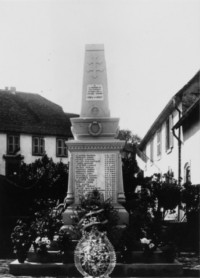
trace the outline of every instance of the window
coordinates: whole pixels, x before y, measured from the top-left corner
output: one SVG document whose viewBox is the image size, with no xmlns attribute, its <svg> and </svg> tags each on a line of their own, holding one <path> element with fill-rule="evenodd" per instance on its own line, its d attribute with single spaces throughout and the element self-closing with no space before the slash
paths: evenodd
<svg viewBox="0 0 200 278">
<path fill-rule="evenodd" d="M 56 155 L 60 157 L 66 157 L 68 156 L 68 152 L 66 143 L 67 139 L 62 138 L 58 138 L 56 142 Z"/>
<path fill-rule="evenodd" d="M 185 183 L 191 182 L 191 173 L 190 164 L 188 163 L 186 163 L 184 167 L 184 182 L 187 182 Z"/>
<path fill-rule="evenodd" d="M 20 139 L 19 135 L 7 135 L 7 153 L 10 154 L 16 154 L 20 149 Z"/>
<path fill-rule="evenodd" d="M 173 122 L 173 117 L 171 114 L 170 117 L 167 119 L 166 124 L 166 151 L 170 150 L 173 146 L 173 136 L 172 132 Z"/>
<path fill-rule="evenodd" d="M 43 155 L 45 152 L 45 142 L 43 137 L 33 137 L 33 155 Z"/>
<path fill-rule="evenodd" d="M 161 157 L 161 130 L 160 128 L 157 132 L 157 157 Z"/>
<path fill-rule="evenodd" d="M 154 160 L 154 151 L 153 138 L 150 143 L 150 159 L 152 163 Z"/>
</svg>

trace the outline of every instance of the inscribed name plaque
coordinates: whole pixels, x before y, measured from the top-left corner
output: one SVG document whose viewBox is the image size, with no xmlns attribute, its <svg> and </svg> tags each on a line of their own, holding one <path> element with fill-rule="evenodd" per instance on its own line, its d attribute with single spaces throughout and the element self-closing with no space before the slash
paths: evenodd
<svg viewBox="0 0 200 278">
<path fill-rule="evenodd" d="M 87 85 L 87 89 L 86 100 L 89 101 L 95 101 L 102 100 L 104 99 L 103 92 L 103 86 L 100 84 L 96 85 L 98 84 L 89 84 Z"/>
<path fill-rule="evenodd" d="M 116 153 L 104 153 L 82 152 L 74 153 L 75 173 L 75 203 L 78 203 L 81 196 L 88 192 L 90 192 L 94 189 L 98 189 L 99 191 L 103 193 L 105 200 L 112 197 L 112 201 L 116 202 L 116 172 L 117 167 L 116 162 L 116 157 L 117 159 Z"/>
</svg>

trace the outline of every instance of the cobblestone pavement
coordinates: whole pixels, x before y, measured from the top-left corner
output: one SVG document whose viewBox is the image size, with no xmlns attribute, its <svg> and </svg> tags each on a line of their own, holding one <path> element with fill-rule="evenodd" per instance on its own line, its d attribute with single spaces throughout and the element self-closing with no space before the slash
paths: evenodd
<svg viewBox="0 0 200 278">
<path fill-rule="evenodd" d="M 184 268 L 193 269 L 200 269 L 200 257 L 199 257 L 194 253 L 190 252 L 192 253 L 186 253 L 182 252 L 179 257 L 178 260 L 181 264 L 182 263 Z"/>
<path fill-rule="evenodd" d="M 15 276 L 11 274 L 9 274 L 9 263 L 13 261 L 13 259 L 9 259 L 5 260 L 7 259 L 3 260 L 4 259 L 0 260 L 0 278 L 34 278 L 31 276 Z M 56 278 L 54 277 L 46 277 L 43 276 L 39 277 L 36 278 Z"/>
</svg>

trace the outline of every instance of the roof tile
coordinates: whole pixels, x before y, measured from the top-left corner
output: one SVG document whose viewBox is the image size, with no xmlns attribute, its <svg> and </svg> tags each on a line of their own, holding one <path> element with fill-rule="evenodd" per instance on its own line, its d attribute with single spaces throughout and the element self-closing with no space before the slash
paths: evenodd
<svg viewBox="0 0 200 278">
<path fill-rule="evenodd" d="M 14 94 L 7 90 L 0 90 L 0 132 L 15 132 L 33 134 L 49 135 L 66 136 L 72 136 L 71 131 L 71 125 L 70 118 L 75 117 L 79 116 L 75 114 L 64 113 L 63 109 L 58 105 L 46 99 L 38 94 L 19 92 L 14 93 Z"/>
</svg>

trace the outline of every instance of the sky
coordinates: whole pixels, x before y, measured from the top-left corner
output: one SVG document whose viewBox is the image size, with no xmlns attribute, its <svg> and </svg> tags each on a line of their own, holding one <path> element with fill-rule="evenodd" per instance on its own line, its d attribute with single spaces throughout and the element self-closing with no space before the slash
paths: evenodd
<svg viewBox="0 0 200 278">
<path fill-rule="evenodd" d="M 176 93 L 193 77 L 200 68 L 200 0 L 62 0 L 50 0 L 18 1 L 0 0 L 0 89 L 13 86 L 19 91 L 39 94 L 62 107 L 65 112 L 80 113 L 81 105 L 84 57 L 86 44 L 104 44 L 108 83 L 109 104 L 112 117 L 120 117 L 120 129 L 130 129 L 133 133 L 143 137 L 159 114 L 170 99 Z"/>
</svg>

